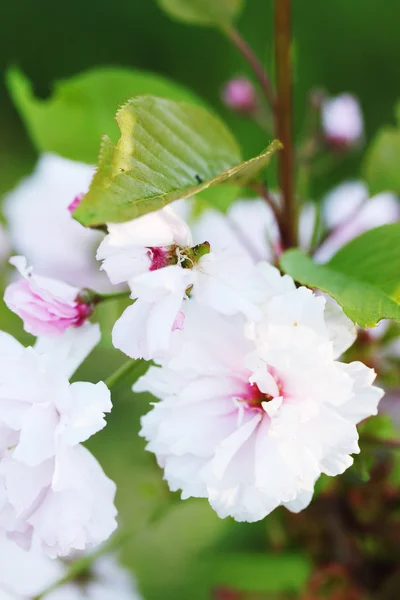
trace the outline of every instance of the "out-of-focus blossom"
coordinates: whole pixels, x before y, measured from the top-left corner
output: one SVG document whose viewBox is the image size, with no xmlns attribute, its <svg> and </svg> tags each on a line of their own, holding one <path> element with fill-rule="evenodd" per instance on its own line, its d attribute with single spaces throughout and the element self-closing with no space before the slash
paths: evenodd
<svg viewBox="0 0 400 600">
<path fill-rule="evenodd" d="M 113 283 L 127 282 L 132 292 L 131 297 L 136 300 L 133 305 L 127 308 L 115 325 L 113 332 L 113 344 L 132 358 L 154 359 L 169 349 L 173 331 L 184 328 L 184 318 L 187 302 L 197 302 L 207 305 L 224 314 L 233 315 L 240 312 L 254 318 L 257 311 L 255 300 L 263 291 L 258 288 L 256 272 L 251 260 L 242 252 L 214 252 L 208 241 L 193 245 L 191 234 L 186 224 L 168 207 L 126 223 L 109 225 L 109 233 L 99 247 L 97 257 L 104 261 L 102 266 Z"/>
<path fill-rule="evenodd" d="M 13 257 L 10 261 L 18 270 L 22 278 L 8 285 L 5 291 L 4 300 L 9 309 L 16 313 L 23 321 L 25 330 L 35 336 L 45 336 L 60 335 L 70 327 L 77 327 L 82 326 L 93 311 L 93 303 L 82 301 L 84 297 L 80 298 L 78 289 L 62 282 L 49 278 L 34 275 L 32 268 L 27 268 L 25 257 Z"/>
<path fill-rule="evenodd" d="M 34 265 L 36 272 L 41 275 L 65 281 L 72 285 L 89 288 L 104 292 L 110 290 L 110 285 L 106 277 L 100 272 L 95 259 L 96 248 L 103 237 L 101 233 L 85 228 L 73 219 L 68 207 L 79 194 L 85 193 L 89 186 L 94 170 L 92 166 L 68 160 L 52 154 L 43 154 L 39 160 L 34 172 L 23 180 L 16 188 L 7 195 L 4 201 L 4 211 L 8 224 L 11 245 L 16 252 L 25 256 L 30 264 Z"/>
<path fill-rule="evenodd" d="M 71 328 L 58 338 L 39 338 L 35 348 L 25 348 L 9 335 L 1 332 L 0 342 L 0 529 L 26 549 L 33 543 L 38 543 L 49 556 L 61 556 L 99 544 L 110 536 L 116 526 L 114 505 L 115 485 L 105 475 L 96 459 L 80 444 L 105 426 L 104 413 L 111 410 L 110 394 L 104 383 L 93 384 L 85 382 L 68 383 L 68 379 L 101 338 L 98 326 L 87 323 L 78 329 Z"/>
<path fill-rule="evenodd" d="M 206 497 L 221 518 L 231 516 L 240 521 L 257 521 L 282 504 L 296 513 L 310 503 L 316 481 L 322 472 L 332 476 L 342 473 L 353 463 L 351 454 L 359 452 L 356 424 L 376 411 L 383 391 L 372 385 L 376 373 L 361 363 L 342 364 L 336 359 L 354 338 L 354 327 L 341 311 L 332 311 L 325 319 L 326 301 L 306 288 L 297 288 L 287 275 L 282 282 L 278 271 L 266 264 L 261 265 L 264 279 L 270 283 L 271 297 L 264 303 L 262 319 L 247 326 L 247 338 L 244 334 L 245 320 L 239 315 L 229 319 L 195 303 L 188 306 L 184 330 L 175 334 L 172 356 L 161 362 L 161 367 L 152 367 L 134 386 L 135 391 L 149 391 L 161 400 L 142 420 L 142 436 L 146 438 L 148 451 L 154 452 L 172 491 L 182 490 L 182 497 Z"/>
<path fill-rule="evenodd" d="M 227 82 L 222 91 L 222 100 L 224 104 L 233 110 L 242 113 L 252 113 L 257 106 L 257 94 L 253 83 L 248 79 L 244 77 L 236 77 Z"/>
<path fill-rule="evenodd" d="M 355 145 L 362 139 L 364 130 L 363 118 L 360 106 L 358 100 L 351 94 L 346 93 L 324 100 L 322 104 L 322 127 L 326 142 L 336 148 L 342 148 L 346 149 Z"/>
<path fill-rule="evenodd" d="M 330 233 L 315 254 L 317 262 L 326 262 L 343 246 L 366 231 L 385 224 L 396 222 L 400 220 L 400 201 L 394 193 L 384 192 L 370 198 L 365 184 L 360 181 L 350 181 L 337 186 L 323 199 L 322 210 L 324 226 Z"/>
<path fill-rule="evenodd" d="M 68 564 L 60 560 L 52 560 L 42 553 L 39 548 L 34 547 L 27 551 L 23 550 L 11 540 L 7 539 L 4 535 L 0 535 L 0 600 L 30 600 L 61 580 L 67 574 Z M 57 587 L 46 595 L 47 600 L 115 600 L 140 600 L 140 596 L 137 590 L 135 582 L 129 572 L 120 566 L 113 555 L 102 555 L 84 573 L 84 579 L 69 582 Z"/>
<path fill-rule="evenodd" d="M 262 198 L 251 200 L 236 200 L 225 215 L 214 209 L 207 209 L 198 216 L 191 216 L 190 204 L 186 203 L 182 208 L 182 200 L 177 206 L 177 210 L 184 213 L 191 227 L 195 244 L 202 239 L 208 239 L 213 249 L 245 254 L 254 263 L 263 260 L 273 261 L 281 252 L 279 232 L 275 218 L 271 209 Z M 400 220 L 400 199 L 394 194 L 387 191 L 370 198 L 365 182 L 355 180 L 342 183 L 327 194 L 322 201 L 321 222 L 318 229 L 327 232 L 326 238 L 313 255 L 318 262 L 326 262 L 344 245 L 369 229 Z M 310 250 L 317 217 L 316 204 L 307 201 L 300 210 L 298 234 L 300 247 L 306 250 Z"/>
</svg>

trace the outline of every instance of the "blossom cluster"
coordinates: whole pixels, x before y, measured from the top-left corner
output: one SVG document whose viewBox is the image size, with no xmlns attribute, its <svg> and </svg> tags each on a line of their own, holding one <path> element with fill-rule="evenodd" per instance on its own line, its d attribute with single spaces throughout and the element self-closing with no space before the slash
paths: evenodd
<svg viewBox="0 0 400 600">
<path fill-rule="evenodd" d="M 359 452 L 356 424 L 376 412 L 382 391 L 372 385 L 376 373 L 361 363 L 342 364 L 337 358 L 355 341 L 355 328 L 336 304 L 306 288 L 296 288 L 292 279 L 265 261 L 255 261 L 245 252 L 204 239 L 194 242 L 186 224 L 170 207 L 128 223 L 108 225 L 108 234 L 97 252 L 111 281 L 128 285 L 134 302 L 116 323 L 113 333 L 113 344 L 133 358 L 145 357 L 156 362 L 134 386 L 135 392 L 148 391 L 160 400 L 142 420 L 141 434 L 148 442 L 147 449 L 155 454 L 171 490 L 182 490 L 182 497 L 206 497 L 221 518 L 230 516 L 240 521 L 260 520 L 281 504 L 294 511 L 301 510 L 310 502 L 316 481 L 321 474 L 339 475 L 353 463 L 351 454 Z"/>
<path fill-rule="evenodd" d="M 281 504 L 296 512 L 308 505 L 320 474 L 339 475 L 352 464 L 352 454 L 359 452 L 357 423 L 376 412 L 383 391 L 373 385 L 375 372 L 360 362 L 344 363 L 338 360 L 355 339 L 355 327 L 332 299 L 296 284 L 271 264 L 282 250 L 277 223 L 269 206 L 261 199 L 234 202 L 226 216 L 210 208 L 195 218 L 190 201 L 180 202 L 126 223 L 107 223 L 107 234 L 88 232 L 72 221 L 71 213 L 88 185 L 86 168 L 79 174 L 85 176 L 72 186 L 72 162 L 65 163 L 71 196 L 62 198 L 63 234 L 72 253 L 53 263 L 49 253 L 27 238 L 18 241 L 21 196 L 33 203 L 29 186 L 5 201 L 15 249 L 27 255 L 10 259 L 21 275 L 7 286 L 4 299 L 8 307 L 22 318 L 26 331 L 38 337 L 34 346 L 26 348 L 4 332 L 0 338 L 0 511 L 0 533 L 25 548 L 38 548 L 50 557 L 63 556 L 103 542 L 116 527 L 115 487 L 82 443 L 105 426 L 104 414 L 111 410 L 110 394 L 104 383 L 69 382 L 70 377 L 100 339 L 99 327 L 89 321 L 103 292 L 118 286 L 132 300 L 113 326 L 112 344 L 132 359 L 144 358 L 154 363 L 133 387 L 135 392 L 148 391 L 159 400 L 142 420 L 141 436 L 147 440 L 147 449 L 154 454 L 172 491 L 181 490 L 182 498 L 206 497 L 219 516 L 248 522 L 261 519 Z M 352 207 L 351 211 L 340 188 L 324 200 L 322 210 L 326 236 L 315 257 L 322 262 L 356 234 L 377 224 L 374 203 L 362 182 L 350 182 L 344 192 Z M 300 242 L 306 248 L 311 249 L 316 216 L 313 204 L 305 204 L 300 219 Z M 62 172 L 62 160 L 51 156 L 41 158 L 40 171 Z M 387 211 L 379 217 L 383 223 L 398 218 L 398 206 L 389 193 L 386 197 Z M 94 243 L 98 244 L 96 269 L 93 263 Z M 76 270 L 80 260 L 85 269 Z"/>
</svg>

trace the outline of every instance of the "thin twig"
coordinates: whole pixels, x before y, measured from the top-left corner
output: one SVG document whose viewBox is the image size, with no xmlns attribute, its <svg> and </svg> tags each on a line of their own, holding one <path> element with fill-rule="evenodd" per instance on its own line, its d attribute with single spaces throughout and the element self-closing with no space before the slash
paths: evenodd
<svg viewBox="0 0 400 600">
<path fill-rule="evenodd" d="M 273 114 L 275 115 L 276 107 L 276 97 L 271 82 L 265 69 L 247 42 L 235 28 L 231 27 L 223 27 L 224 32 L 238 49 L 251 68 L 271 108 Z"/>
<path fill-rule="evenodd" d="M 266 186 L 261 183 L 251 185 L 251 188 L 263 198 L 267 203 L 271 209 L 275 217 L 279 230 L 281 227 L 282 214 L 280 209 L 274 199 L 269 192 L 266 187 Z"/>
<path fill-rule="evenodd" d="M 114 386 L 129 373 L 135 372 L 141 370 L 142 366 L 146 365 L 146 361 L 142 359 L 136 360 L 128 360 L 119 368 L 107 378 L 105 379 L 105 383 L 109 389 Z"/>
</svg>

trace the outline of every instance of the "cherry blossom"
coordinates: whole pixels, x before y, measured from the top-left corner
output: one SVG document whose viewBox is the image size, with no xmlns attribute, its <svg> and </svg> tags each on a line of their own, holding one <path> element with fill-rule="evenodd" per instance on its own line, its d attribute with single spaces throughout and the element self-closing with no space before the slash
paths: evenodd
<svg viewBox="0 0 400 600">
<path fill-rule="evenodd" d="M 251 260 L 239 252 L 214 252 L 207 239 L 194 246 L 188 225 L 168 207 L 123 224 L 108 224 L 108 234 L 98 249 L 97 258 L 103 261 L 102 267 L 107 273 L 112 283 L 117 284 L 127 282 L 131 290 L 131 297 L 135 300 L 134 304 L 127 308 L 115 325 L 113 332 L 113 345 L 133 358 L 153 359 L 167 351 L 170 345 L 172 332 L 184 327 L 184 315 L 188 301 L 207 305 L 224 314 L 233 315 L 240 312 L 254 319 L 258 313 L 255 301 L 262 293 L 257 284 L 257 275 Z"/>
<path fill-rule="evenodd" d="M 362 139 L 364 128 L 362 113 L 357 99 L 352 94 L 344 93 L 335 97 L 326 99 L 322 105 L 322 126 L 325 137 L 328 143 L 337 148 L 346 148 L 354 145 Z"/>
<path fill-rule="evenodd" d="M 398 197 L 393 192 L 383 192 L 369 198 L 368 187 L 361 181 L 354 180 L 343 183 L 336 187 L 324 197 L 322 205 L 323 220 L 325 227 L 330 233 L 315 254 L 315 259 L 319 262 L 326 262 L 343 246 L 354 238 L 368 230 L 386 224 L 397 222 L 400 218 L 400 205 Z"/>
<path fill-rule="evenodd" d="M 13 257 L 10 261 L 18 270 L 22 278 L 8 285 L 5 291 L 4 300 L 9 309 L 16 313 L 23 321 L 25 330 L 35 336 L 61 335 L 65 330 L 72 326 L 78 327 L 84 324 L 87 319 L 93 312 L 94 306 L 90 301 L 86 301 L 84 295 L 80 295 L 79 289 L 73 287 L 60 281 L 49 278 L 34 275 L 32 268 L 27 268 L 25 257 Z"/>
<path fill-rule="evenodd" d="M 65 281 L 74 286 L 91 288 L 103 293 L 111 289 L 107 279 L 99 270 L 95 260 L 95 250 L 104 235 L 99 232 L 85 228 L 72 218 L 68 207 L 77 196 L 86 192 L 94 172 L 94 167 L 81 163 L 68 160 L 52 154 L 42 154 L 33 173 L 27 177 L 12 191 L 4 198 L 4 211 L 7 221 L 11 245 L 17 253 L 26 256 L 29 263 L 34 265 L 38 274 Z"/>
<path fill-rule="evenodd" d="M 116 527 L 114 503 L 115 485 L 105 475 L 96 459 L 80 444 L 105 426 L 104 413 L 111 411 L 110 393 L 104 383 L 68 382 L 69 378 L 101 338 L 98 326 L 87 323 L 80 328 L 69 329 L 63 336 L 55 338 L 39 338 L 35 346 L 26 348 L 3 331 L 0 336 L 0 428 L 2 433 L 0 447 L 0 529 L 25 548 L 29 548 L 32 542 L 38 543 L 49 556 L 67 555 L 73 550 L 82 550 L 106 540 Z"/>
<path fill-rule="evenodd" d="M 383 391 L 372 385 L 376 373 L 361 363 L 343 364 L 336 359 L 354 339 L 354 327 L 341 310 L 331 311 L 325 319 L 326 299 L 305 288 L 296 288 L 288 276 L 283 284 L 279 279 L 279 272 L 265 263 L 264 275 L 276 292 L 264 303 L 262 319 L 248 324 L 241 315 L 228 318 L 192 303 L 187 311 L 184 331 L 176 332 L 173 351 L 159 366 L 153 366 L 134 386 L 135 391 L 149 391 L 161 400 L 142 419 L 141 435 L 147 440 L 147 450 L 154 452 L 172 491 L 182 490 L 182 498 L 205 497 L 221 518 L 230 516 L 240 521 L 255 521 L 263 518 L 278 506 L 283 505 L 296 513 L 311 501 L 315 482 L 322 473 L 333 476 L 340 474 L 353 463 L 351 454 L 359 452 L 356 424 L 376 412 Z"/>
</svg>

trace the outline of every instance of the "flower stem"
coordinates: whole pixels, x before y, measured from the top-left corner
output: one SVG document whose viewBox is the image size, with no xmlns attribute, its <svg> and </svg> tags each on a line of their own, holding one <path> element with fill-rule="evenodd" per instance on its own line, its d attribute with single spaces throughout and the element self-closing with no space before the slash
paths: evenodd
<svg viewBox="0 0 400 600">
<path fill-rule="evenodd" d="M 251 68 L 260 85 L 261 89 L 269 104 L 274 115 L 275 115 L 276 103 L 275 93 L 268 75 L 263 66 L 247 42 L 236 29 L 230 26 L 222 27 L 223 31 L 237 48 Z"/>
<path fill-rule="evenodd" d="M 115 386 L 119 381 L 125 377 L 130 373 L 138 371 L 140 373 L 142 370 L 143 366 L 151 364 L 146 361 L 142 359 L 136 360 L 128 360 L 112 374 L 107 378 L 105 379 L 105 383 L 109 389 Z"/>
<path fill-rule="evenodd" d="M 296 246 L 296 212 L 294 192 L 294 158 L 293 135 L 292 94 L 291 27 L 291 0 L 275 0 L 275 51 L 277 86 L 276 121 L 276 135 L 283 144 L 283 149 L 278 156 L 279 170 L 278 174 L 283 203 L 283 216 L 282 225 L 283 243 L 285 248 Z"/>
<path fill-rule="evenodd" d="M 125 292 L 118 292 L 110 294 L 96 294 L 96 302 L 102 302 L 119 299 L 124 298 L 129 298 L 131 292 L 127 291 L 123 291 Z"/>
<path fill-rule="evenodd" d="M 119 549 L 141 531 L 141 527 L 132 531 L 128 530 L 121 530 L 116 533 L 105 543 L 100 546 L 93 552 L 71 563 L 65 575 L 31 600 L 41 600 L 49 594 L 60 587 L 77 579 L 82 574 L 88 571 L 99 557 L 107 553 L 115 551 Z M 159 522 L 169 510 L 173 504 L 171 501 L 157 506 L 145 524 L 146 528 Z"/>
<path fill-rule="evenodd" d="M 120 547 L 129 540 L 130 536 L 127 531 L 121 531 L 116 534 L 106 543 L 102 545 L 93 552 L 71 563 L 64 577 L 58 580 L 47 588 L 41 593 L 33 598 L 33 600 L 40 600 L 63 585 L 73 581 L 89 569 L 96 560 L 105 553 L 115 550 Z"/>
</svg>

